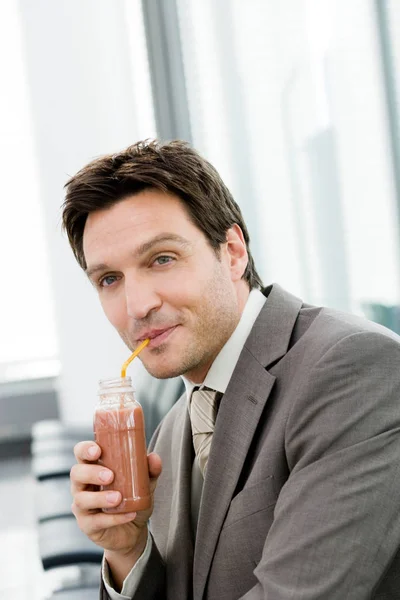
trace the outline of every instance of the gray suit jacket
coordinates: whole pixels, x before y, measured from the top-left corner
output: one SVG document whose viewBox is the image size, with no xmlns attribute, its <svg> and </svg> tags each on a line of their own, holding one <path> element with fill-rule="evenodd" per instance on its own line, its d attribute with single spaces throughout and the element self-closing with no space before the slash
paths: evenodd
<svg viewBox="0 0 400 600">
<path fill-rule="evenodd" d="M 158 427 L 150 446 L 163 457 L 163 473 L 158 482 L 152 519 L 153 551 L 135 597 L 139 600 L 234 600 L 323 600 L 400 599 L 400 338 L 384 328 L 354 316 L 304 304 L 275 284 L 263 292 L 269 296 L 245 345 L 219 408 L 202 497 L 196 539 L 191 535 L 190 498 L 193 451 L 186 399 L 181 397 Z M 109 598 L 103 588 L 103 599 Z"/>
</svg>

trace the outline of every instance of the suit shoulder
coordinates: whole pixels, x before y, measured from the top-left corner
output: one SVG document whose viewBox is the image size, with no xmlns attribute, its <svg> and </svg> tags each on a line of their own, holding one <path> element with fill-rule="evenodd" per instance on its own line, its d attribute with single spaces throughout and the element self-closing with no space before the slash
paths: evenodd
<svg viewBox="0 0 400 600">
<path fill-rule="evenodd" d="M 323 355 L 330 355 L 347 350 L 354 352 L 354 359 L 361 358 L 368 347 L 376 353 L 381 352 L 385 354 L 392 351 L 396 357 L 400 348 L 400 336 L 388 329 L 359 316 L 329 308 L 303 305 L 299 313 L 292 335 L 288 356 L 296 356 L 307 357 L 314 365 Z"/>
<path fill-rule="evenodd" d="M 186 409 L 187 402 L 186 393 L 185 391 L 177 401 L 171 408 L 161 421 L 157 429 L 159 431 L 164 432 L 173 428 L 176 422 L 177 418 L 181 416 Z"/>
<path fill-rule="evenodd" d="M 167 427 L 174 423 L 178 414 L 180 415 L 186 407 L 187 401 L 186 390 L 171 408 L 165 416 L 161 422 L 162 427 Z"/>
<path fill-rule="evenodd" d="M 156 445 L 159 438 L 169 434 L 172 430 L 175 425 L 177 418 L 182 415 L 182 414 L 186 408 L 186 393 L 185 391 L 163 418 L 157 427 L 153 435 L 149 446 L 149 450 L 153 451 Z"/>
<path fill-rule="evenodd" d="M 396 344 L 400 344 L 400 336 L 391 330 L 381 325 L 360 316 L 325 307 L 316 307 L 306 306 L 300 310 L 298 321 L 296 324 L 298 331 L 298 339 L 307 333 L 325 339 L 331 343 L 335 343 L 344 338 L 357 334 L 371 335 L 373 337 L 391 340 Z"/>
</svg>

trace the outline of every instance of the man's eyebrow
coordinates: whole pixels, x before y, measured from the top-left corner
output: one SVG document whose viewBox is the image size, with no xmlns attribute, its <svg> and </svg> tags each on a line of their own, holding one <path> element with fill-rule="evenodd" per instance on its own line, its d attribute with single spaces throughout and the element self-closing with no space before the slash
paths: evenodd
<svg viewBox="0 0 400 600">
<path fill-rule="evenodd" d="M 175 242 L 184 247 L 188 247 L 191 246 L 190 242 L 186 239 L 176 234 L 168 233 L 161 233 L 148 241 L 140 245 L 134 252 L 134 256 L 137 258 L 143 255 L 155 245 L 159 243 L 166 242 Z"/>
<path fill-rule="evenodd" d="M 143 243 L 135 250 L 133 254 L 135 258 L 139 258 L 148 251 L 154 246 L 160 243 L 167 242 L 174 242 L 184 247 L 190 247 L 191 243 L 186 239 L 176 234 L 166 233 L 161 233 L 148 241 Z M 103 263 L 87 268 L 85 271 L 88 278 L 90 279 L 95 273 L 110 270 L 109 266 Z"/>
<path fill-rule="evenodd" d="M 105 264 L 100 264 L 96 265 L 92 266 L 94 267 L 87 268 L 86 267 L 85 272 L 88 278 L 91 279 L 94 274 L 98 272 L 105 271 L 109 270 L 109 267 Z"/>
</svg>

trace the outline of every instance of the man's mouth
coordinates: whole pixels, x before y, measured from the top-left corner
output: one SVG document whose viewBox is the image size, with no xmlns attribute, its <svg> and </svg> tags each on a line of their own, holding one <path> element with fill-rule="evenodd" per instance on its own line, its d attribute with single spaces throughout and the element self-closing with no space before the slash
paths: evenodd
<svg viewBox="0 0 400 600">
<path fill-rule="evenodd" d="M 140 339 L 137 339 L 137 343 L 141 343 L 144 339 L 150 339 L 150 342 L 147 347 L 150 348 L 154 348 L 164 343 L 178 326 L 176 326 L 160 329 L 150 330 L 141 335 Z"/>
</svg>

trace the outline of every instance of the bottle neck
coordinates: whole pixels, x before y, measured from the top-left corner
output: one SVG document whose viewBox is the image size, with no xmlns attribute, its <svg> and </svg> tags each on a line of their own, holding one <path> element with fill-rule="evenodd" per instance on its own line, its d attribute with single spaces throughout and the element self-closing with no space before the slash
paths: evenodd
<svg viewBox="0 0 400 600">
<path fill-rule="evenodd" d="M 120 377 L 108 379 L 100 380 L 99 383 L 99 395 L 107 394 L 120 393 L 134 393 L 134 389 L 132 385 L 131 377 L 128 376 L 124 377 Z"/>
<path fill-rule="evenodd" d="M 131 377 L 119 377 L 117 378 L 107 379 L 99 381 L 99 388 L 98 392 L 99 400 L 99 406 L 103 408 L 120 408 L 132 406 L 135 402 L 134 395 L 134 389 L 132 385 Z"/>
</svg>

